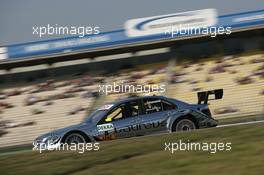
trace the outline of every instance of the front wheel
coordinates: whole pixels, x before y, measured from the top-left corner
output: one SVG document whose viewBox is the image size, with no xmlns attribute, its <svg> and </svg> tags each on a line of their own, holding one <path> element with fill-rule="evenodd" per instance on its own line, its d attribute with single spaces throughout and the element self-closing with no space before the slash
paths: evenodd
<svg viewBox="0 0 264 175">
<path fill-rule="evenodd" d="M 65 139 L 65 143 L 69 144 L 73 144 L 86 143 L 86 140 L 84 136 L 78 133 L 72 133 L 68 135 Z"/>
<path fill-rule="evenodd" d="M 172 130 L 173 132 L 177 131 L 175 132 L 184 131 L 190 131 L 196 129 L 196 125 L 195 124 L 192 120 L 185 118 L 183 119 L 181 119 L 173 124 Z"/>
</svg>

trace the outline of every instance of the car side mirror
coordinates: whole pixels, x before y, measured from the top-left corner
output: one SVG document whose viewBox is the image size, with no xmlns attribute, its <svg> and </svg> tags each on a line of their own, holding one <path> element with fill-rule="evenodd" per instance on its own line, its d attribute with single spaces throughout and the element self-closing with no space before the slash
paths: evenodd
<svg viewBox="0 0 264 175">
<path fill-rule="evenodd" d="M 105 122 L 112 122 L 112 118 L 107 118 L 106 117 Z"/>
</svg>

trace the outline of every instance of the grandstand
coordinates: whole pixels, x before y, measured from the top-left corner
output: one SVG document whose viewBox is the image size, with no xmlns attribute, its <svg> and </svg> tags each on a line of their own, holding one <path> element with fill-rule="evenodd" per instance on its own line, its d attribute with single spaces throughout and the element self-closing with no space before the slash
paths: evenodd
<svg viewBox="0 0 264 175">
<path fill-rule="evenodd" d="M 50 81 L 44 83 L 32 85 L 32 84 L 17 88 L 7 88 L 1 91 L 1 122 L 1 128 L 3 128 L 6 134 L 2 136 L 0 146 L 5 146 L 9 145 L 30 143 L 32 139 L 43 133 L 66 126 L 78 123 L 82 121 L 87 111 L 96 97 L 95 88 L 96 88 L 90 78 L 84 78 L 80 79 L 75 79 L 62 81 L 54 83 Z"/>
<path fill-rule="evenodd" d="M 224 100 L 213 102 L 210 105 L 212 112 L 217 119 L 237 117 L 248 116 L 254 116 L 258 114 L 262 114 L 264 110 L 264 97 L 262 93 L 264 85 L 263 72 L 264 55 L 260 53 L 255 53 L 251 55 L 241 56 L 231 56 L 220 58 L 210 58 L 202 59 L 195 63 L 188 62 L 182 63 L 176 66 L 173 66 L 173 72 L 163 71 L 168 69 L 169 64 L 158 65 L 150 65 L 135 71 L 140 75 L 145 75 L 141 78 L 136 80 L 131 78 L 131 73 L 121 74 L 117 77 L 112 77 L 111 80 L 118 82 L 118 80 L 128 79 L 138 84 L 167 84 L 167 91 L 163 94 L 158 95 L 166 95 L 172 97 L 191 103 L 197 103 L 197 97 L 196 92 L 220 88 L 224 88 Z M 105 102 L 113 101 L 125 96 L 129 96 L 129 94 L 112 94 L 107 96 Z M 252 81 L 244 83 L 236 81 L 247 76 Z M 220 65 L 224 69 L 220 71 L 212 73 L 213 70 Z M 150 95 L 148 94 L 140 94 L 143 95 Z M 135 72 L 132 69 L 131 72 Z M 154 74 L 151 72 L 157 72 Z M 168 81 L 167 77 L 170 77 Z M 156 93 L 150 93 L 151 95 Z"/>
<path fill-rule="evenodd" d="M 220 88 L 224 88 L 224 99 L 216 102 L 211 102 L 210 107 L 214 115 L 218 119 L 223 118 L 238 117 L 250 115 L 256 115 L 262 113 L 264 110 L 264 97 L 262 93 L 264 85 L 263 72 L 263 65 L 264 59 L 263 54 L 253 54 L 255 55 L 233 57 L 226 59 L 222 58 L 220 62 L 217 60 L 212 60 L 204 61 L 188 66 L 190 67 L 181 70 L 186 74 L 184 76 L 176 77 L 185 83 L 177 83 L 173 84 L 170 90 L 173 97 L 194 103 L 198 102 L 194 92 Z M 247 77 L 250 81 L 244 83 L 237 81 L 237 79 Z M 213 72 L 211 71 L 217 67 L 220 72 Z M 252 60 L 260 60 L 256 64 Z M 261 74 L 257 75 L 256 73 L 261 71 Z M 220 70 L 219 65 L 224 68 Z"/>
<path fill-rule="evenodd" d="M 182 62 L 177 65 L 169 65 L 173 62 L 162 62 L 158 64 L 142 65 L 131 69 L 121 70 L 110 77 L 104 77 L 103 82 L 109 81 L 119 83 L 122 81 L 138 84 L 167 84 L 167 91 L 163 94 L 175 98 L 192 103 L 197 103 L 197 98 L 196 93 L 199 91 L 220 88 L 224 88 L 224 100 L 210 103 L 210 107 L 216 119 L 228 118 L 246 116 L 254 116 L 263 113 L 264 101 L 263 87 L 264 87 L 263 69 L 264 61 L 264 55 L 260 53 L 255 53 L 251 55 L 231 56 L 214 59 L 214 58 L 201 59 L 197 62 Z M 97 98 L 96 93 L 98 86 L 96 83 L 100 77 L 91 77 L 83 75 L 78 78 L 61 81 L 50 80 L 42 83 L 28 85 L 17 88 L 7 88 L 1 91 L 2 104 L 1 115 L 1 121 L 7 133 L 2 136 L 0 146 L 8 146 L 16 144 L 23 144 L 30 143 L 33 139 L 39 135 L 49 131 L 73 124 L 77 124 L 83 120 L 88 110 Z M 114 93 L 104 97 L 98 105 L 102 105 L 110 102 L 131 95 L 127 93 Z M 240 77 L 249 77 L 251 81 L 245 83 L 236 81 Z M 138 94 L 141 95 L 151 95 L 155 93 L 148 94 Z M 219 70 L 214 71 L 217 65 Z M 171 66 L 171 72 L 168 71 Z M 6 107 L 9 103 L 10 107 Z"/>
</svg>

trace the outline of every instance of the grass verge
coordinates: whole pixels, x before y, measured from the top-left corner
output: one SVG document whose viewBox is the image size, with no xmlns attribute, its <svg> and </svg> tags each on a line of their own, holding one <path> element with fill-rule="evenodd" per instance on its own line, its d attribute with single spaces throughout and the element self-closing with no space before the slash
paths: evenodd
<svg viewBox="0 0 264 175">
<path fill-rule="evenodd" d="M 124 174 L 128 175 L 143 174 L 195 174 L 199 175 L 210 174 L 231 174 L 235 175 L 246 174 L 261 174 L 264 170 L 263 164 L 264 160 L 263 148 L 264 142 L 263 136 L 264 134 L 264 124 L 257 124 L 219 128 L 204 129 L 186 133 L 177 133 L 162 135 L 135 138 L 104 142 L 100 143 L 100 150 L 93 152 L 85 152 L 83 155 L 76 152 L 62 152 L 58 151 L 41 153 L 35 152 L 21 153 L 10 155 L 2 155 L 0 158 L 0 172 L 5 175 L 12 174 L 20 175 L 18 174 L 34 175 L 39 174 L 48 175 L 52 174 L 61 175 L 68 174 L 85 175 L 89 174 L 98 175 Z M 177 142 L 180 140 L 194 142 L 232 142 L 232 150 L 227 152 L 223 151 L 213 154 L 209 152 L 197 151 L 177 151 L 173 154 L 164 150 L 164 143 L 173 142 Z"/>
</svg>

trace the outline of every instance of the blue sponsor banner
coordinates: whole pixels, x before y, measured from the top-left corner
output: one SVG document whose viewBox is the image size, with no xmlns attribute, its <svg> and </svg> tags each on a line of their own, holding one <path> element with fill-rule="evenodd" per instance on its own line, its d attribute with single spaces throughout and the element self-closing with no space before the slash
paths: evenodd
<svg viewBox="0 0 264 175">
<path fill-rule="evenodd" d="M 75 37 L 59 39 L 56 39 L 44 41 L 21 44 L 10 46 L 8 48 L 8 57 L 13 59 L 17 59 L 21 57 L 36 56 L 40 56 L 38 55 L 44 56 L 52 54 L 61 54 L 61 53 L 77 51 L 84 49 L 88 49 L 102 47 L 112 45 L 109 43 L 113 43 L 122 40 L 124 37 L 125 39 L 124 32 L 121 30 L 117 31 L 105 33 L 104 33 L 87 37 L 86 36 L 82 37 Z"/>
<path fill-rule="evenodd" d="M 264 9 L 262 10 L 254 11 L 238 13 L 234 14 L 227 15 L 223 15 L 218 17 L 218 26 L 230 26 L 234 29 L 247 28 L 258 26 L 263 26 L 264 24 Z"/>
<path fill-rule="evenodd" d="M 157 40 L 168 39 L 172 37 L 163 33 L 147 35 L 132 37 L 128 36 L 125 29 L 116 30 L 116 31 L 101 33 L 97 35 L 93 35 L 81 37 L 72 37 L 59 39 L 55 39 L 43 41 L 29 43 L 19 44 L 7 46 L 7 58 L 4 60 L 12 60 L 29 58 L 36 57 L 54 55 L 58 55 L 64 53 L 90 51 L 94 49 L 112 47 L 138 43 L 145 42 L 149 42 Z M 219 16 L 215 25 L 217 27 L 232 27 L 231 31 L 238 30 L 244 28 L 256 27 L 264 25 L 264 10 L 253 11 Z M 188 34 L 178 34 L 173 38 L 178 37 L 183 37 Z"/>
</svg>

